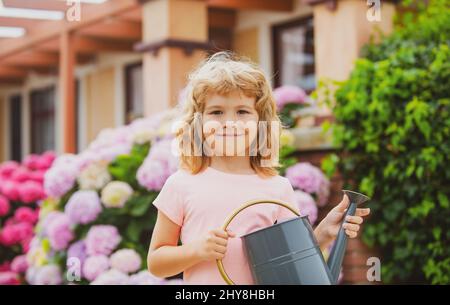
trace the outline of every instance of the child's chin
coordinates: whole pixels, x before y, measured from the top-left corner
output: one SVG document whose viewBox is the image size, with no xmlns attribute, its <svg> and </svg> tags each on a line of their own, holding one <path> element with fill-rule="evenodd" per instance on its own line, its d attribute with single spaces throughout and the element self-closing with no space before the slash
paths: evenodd
<svg viewBox="0 0 450 305">
<path fill-rule="evenodd" d="M 220 150 L 215 150 L 214 152 L 214 156 L 218 156 L 223 157 L 223 156 L 230 157 L 242 156 L 246 156 L 245 150 L 243 150 L 235 152 L 228 152 Z"/>
</svg>

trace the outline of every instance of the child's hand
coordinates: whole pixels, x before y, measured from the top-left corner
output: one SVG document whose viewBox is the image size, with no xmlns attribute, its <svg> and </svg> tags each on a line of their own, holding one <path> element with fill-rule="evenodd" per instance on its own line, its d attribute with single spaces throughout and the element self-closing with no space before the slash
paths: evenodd
<svg viewBox="0 0 450 305">
<path fill-rule="evenodd" d="M 198 241 L 193 244 L 196 255 L 202 260 L 210 260 L 223 259 L 225 255 L 227 248 L 228 237 L 235 237 L 234 233 L 230 231 L 226 231 L 219 229 L 209 231 L 206 237 Z"/>
<path fill-rule="evenodd" d="M 317 227 L 315 231 L 317 240 L 322 249 L 326 247 L 336 238 L 339 231 L 341 225 L 342 219 L 349 204 L 348 196 L 344 195 L 343 199 L 337 206 L 332 209 Z M 370 208 L 357 208 L 354 216 L 347 216 L 343 225 L 346 233 L 351 239 L 357 237 L 360 226 L 363 222 L 363 216 L 366 216 L 370 214 Z"/>
</svg>

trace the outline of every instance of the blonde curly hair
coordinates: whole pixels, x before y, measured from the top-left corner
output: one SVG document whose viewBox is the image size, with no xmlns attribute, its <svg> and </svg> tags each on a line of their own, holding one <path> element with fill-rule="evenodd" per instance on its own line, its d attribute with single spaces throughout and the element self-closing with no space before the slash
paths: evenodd
<svg viewBox="0 0 450 305">
<path fill-rule="evenodd" d="M 203 61 L 189 76 L 189 83 L 185 90 L 182 123 L 186 126 L 192 126 L 197 115 L 203 113 L 206 101 L 209 97 L 215 94 L 226 96 L 232 93 L 237 92 L 251 98 L 255 97 L 255 107 L 260 121 L 267 122 L 267 135 L 264 140 L 266 147 L 272 147 L 274 135 L 279 139 L 281 131 L 281 123 L 276 111 L 276 106 L 272 92 L 271 86 L 264 73 L 256 64 L 247 59 L 228 52 L 218 52 Z M 267 156 L 262 156 L 258 147 L 256 156 L 250 156 L 251 166 L 259 176 L 264 177 L 276 176 L 279 172 L 275 168 L 279 166 L 278 159 L 278 148 L 274 155 L 271 151 Z M 180 153 L 180 166 L 195 175 L 210 165 L 210 158 L 202 151 L 200 155 Z M 194 135 L 195 130 L 190 129 L 190 140 L 200 136 L 204 141 L 204 135 Z M 279 127 L 276 135 L 272 134 L 272 126 L 275 122 Z M 180 144 L 183 131 L 179 129 L 176 135 Z M 191 141 L 191 152 L 195 150 L 193 141 Z M 261 166 L 262 159 L 265 164 L 271 164 L 271 166 Z M 260 139 L 256 139 L 258 144 Z"/>
</svg>

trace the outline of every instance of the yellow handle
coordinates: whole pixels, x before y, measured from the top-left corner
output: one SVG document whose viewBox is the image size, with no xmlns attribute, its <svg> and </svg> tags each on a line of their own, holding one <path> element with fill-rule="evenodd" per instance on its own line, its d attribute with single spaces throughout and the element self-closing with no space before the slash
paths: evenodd
<svg viewBox="0 0 450 305">
<path fill-rule="evenodd" d="M 267 203 L 279 205 L 284 207 L 288 209 L 295 214 L 295 215 L 300 216 L 300 215 L 296 210 L 286 203 L 276 200 L 254 200 L 246 203 L 231 214 L 226 221 L 222 227 L 222 230 L 226 230 L 228 226 L 235 217 L 243 210 L 251 206 L 259 204 L 263 204 Z M 223 264 L 222 259 L 218 259 L 217 262 L 217 266 L 222 277 L 226 283 L 230 285 L 234 285 L 234 283 L 228 275 L 225 270 Z"/>
</svg>

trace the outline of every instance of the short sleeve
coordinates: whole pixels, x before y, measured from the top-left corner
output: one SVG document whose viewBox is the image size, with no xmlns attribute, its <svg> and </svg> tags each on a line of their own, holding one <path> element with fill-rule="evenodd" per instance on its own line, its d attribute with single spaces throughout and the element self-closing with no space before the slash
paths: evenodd
<svg viewBox="0 0 450 305">
<path fill-rule="evenodd" d="M 288 204 L 293 208 L 299 213 L 299 209 L 296 205 L 295 193 L 293 188 L 288 179 L 283 177 L 283 187 L 279 188 L 283 190 L 283 192 L 280 197 L 281 197 L 281 201 L 282 201 Z M 296 217 L 296 216 L 293 212 L 286 208 L 280 206 L 280 208 L 279 213 L 277 218 L 278 222 Z"/>
<path fill-rule="evenodd" d="M 157 207 L 159 211 L 163 213 L 172 221 L 179 226 L 182 226 L 184 217 L 184 196 L 182 195 L 183 189 L 180 182 L 180 177 L 175 173 L 168 178 L 165 183 L 160 192 L 156 198 L 153 202 L 153 205 Z"/>
</svg>

